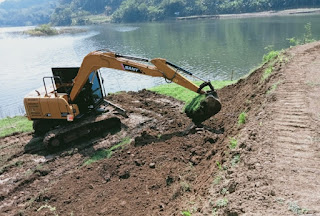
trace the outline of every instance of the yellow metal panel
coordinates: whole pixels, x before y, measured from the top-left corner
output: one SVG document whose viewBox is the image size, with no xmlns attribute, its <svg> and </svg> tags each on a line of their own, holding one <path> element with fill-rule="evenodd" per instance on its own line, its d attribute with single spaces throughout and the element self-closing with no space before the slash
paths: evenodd
<svg viewBox="0 0 320 216">
<path fill-rule="evenodd" d="M 42 111 L 40 103 L 39 98 L 25 98 L 24 102 L 25 104 L 26 111 L 29 119 L 40 118 L 42 117 Z"/>
<path fill-rule="evenodd" d="M 60 111 L 60 113 L 70 113 L 68 114 L 72 113 L 72 109 L 71 111 L 68 103 L 64 98 L 62 94 L 58 99 L 57 97 Z"/>
<path fill-rule="evenodd" d="M 26 111 L 28 118 L 28 119 L 41 118 L 42 116 L 41 106 L 40 105 L 39 98 L 25 98 L 24 101 Z"/>
<path fill-rule="evenodd" d="M 41 103 L 42 111 L 44 116 L 42 117 L 46 118 L 50 112 L 50 110 L 48 104 L 48 100 L 50 99 L 46 98 L 42 98 L 40 99 Z"/>
<path fill-rule="evenodd" d="M 50 118 L 55 119 L 60 119 L 61 117 L 60 111 L 59 107 L 58 98 L 49 98 L 48 97 L 47 102 L 49 109 L 49 111 L 51 115 Z"/>
</svg>

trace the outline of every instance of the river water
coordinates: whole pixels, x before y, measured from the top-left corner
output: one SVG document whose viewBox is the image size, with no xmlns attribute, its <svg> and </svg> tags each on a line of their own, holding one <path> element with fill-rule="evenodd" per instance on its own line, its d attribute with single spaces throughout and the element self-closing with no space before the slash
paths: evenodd
<svg viewBox="0 0 320 216">
<path fill-rule="evenodd" d="M 205 79 L 216 80 L 225 80 L 230 79 L 232 71 L 234 71 L 234 79 L 238 78 L 246 74 L 260 63 L 263 56 L 266 52 L 265 47 L 272 45 L 275 50 L 284 49 L 290 46 L 287 38 L 302 38 L 304 34 L 304 26 L 308 23 L 312 24 L 313 37 L 320 39 L 320 15 L 307 15 L 305 16 L 292 16 L 236 19 L 177 21 L 172 21 L 157 23 L 120 24 L 110 24 L 84 27 L 87 31 L 83 33 L 61 35 L 46 37 L 33 37 L 21 34 L 22 31 L 32 27 L 25 27 L 0 28 L 0 117 L 11 116 L 24 113 L 23 98 L 27 93 L 36 89 L 42 85 L 42 76 L 51 76 L 51 67 L 65 67 L 80 66 L 84 56 L 93 50 L 108 49 L 122 54 L 148 58 L 161 57 L 184 68 Z M 104 84 L 107 92 L 126 91 L 131 90 L 135 91 L 164 83 L 164 79 L 147 77 L 109 69 L 101 69 L 105 81 Z"/>
</svg>

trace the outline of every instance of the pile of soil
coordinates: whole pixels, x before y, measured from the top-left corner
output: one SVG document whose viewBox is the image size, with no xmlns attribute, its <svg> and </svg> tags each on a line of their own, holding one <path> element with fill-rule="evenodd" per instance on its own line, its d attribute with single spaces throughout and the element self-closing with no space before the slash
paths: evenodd
<svg viewBox="0 0 320 216">
<path fill-rule="evenodd" d="M 319 183 L 316 179 L 320 160 L 318 140 L 306 143 L 307 136 L 314 137 L 318 132 L 319 117 L 317 111 L 319 95 L 313 93 L 320 88 L 317 80 L 311 80 L 318 72 L 320 55 L 320 42 L 290 49 L 279 58 L 273 66 L 273 74 L 266 79 L 262 79 L 264 70 L 270 66 L 266 64 L 235 84 L 225 87 L 217 92 L 223 107 L 219 113 L 204 122 L 202 126 L 195 126 L 182 110 L 183 104 L 175 99 L 145 90 L 110 95 L 108 99 L 127 110 L 129 118 L 122 120 L 122 127 L 120 131 L 107 131 L 99 137 L 89 138 L 74 142 L 67 147 L 54 153 L 48 152 L 42 145 L 41 137 L 33 137 L 33 134 L 20 134 L 0 139 L 1 156 L 0 163 L 0 209 L 1 215 L 179 215 L 185 210 L 195 215 L 291 215 L 302 213 L 320 214 L 319 203 Z M 113 151 L 111 157 L 86 165 L 85 161 L 101 149 L 107 149 L 129 138 L 130 143 Z M 240 124 L 237 119 L 241 112 L 246 112 L 246 121 Z M 309 181 L 310 189 L 303 185 L 304 179 Z M 304 138 L 293 138 L 298 133 L 302 133 Z M 312 85 L 308 85 L 308 78 L 312 81 Z M 237 142 L 233 147 L 230 140 Z"/>
</svg>

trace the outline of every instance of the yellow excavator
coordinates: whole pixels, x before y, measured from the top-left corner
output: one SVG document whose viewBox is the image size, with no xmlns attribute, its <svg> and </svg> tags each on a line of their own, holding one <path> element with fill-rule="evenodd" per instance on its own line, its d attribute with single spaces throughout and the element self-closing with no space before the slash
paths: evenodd
<svg viewBox="0 0 320 216">
<path fill-rule="evenodd" d="M 207 96 L 204 104 L 195 116 L 200 114 L 202 121 L 207 119 L 219 112 L 221 108 L 221 104 L 214 88 L 209 81 L 204 81 L 199 87 L 180 74 L 181 72 L 199 79 L 190 72 L 180 67 L 161 58 L 149 59 L 127 56 L 104 50 L 99 50 L 90 53 L 84 58 L 81 67 L 65 68 L 52 68 L 53 76 L 43 78 L 43 87 L 28 94 L 24 99 L 24 103 L 28 119 L 33 121 L 33 127 L 36 134 L 45 134 L 43 142 L 48 148 L 60 146 L 63 143 L 67 143 L 88 134 L 100 133 L 104 130 L 110 128 L 121 127 L 121 120 L 116 116 L 121 115 L 126 116 L 125 110 L 105 99 L 105 92 L 102 79 L 99 70 L 101 68 L 109 68 L 155 77 L 162 77 L 167 80 L 178 84 L 190 90 Z M 202 89 L 207 86 L 211 89 L 207 92 Z M 47 86 L 48 80 L 51 85 Z"/>
</svg>

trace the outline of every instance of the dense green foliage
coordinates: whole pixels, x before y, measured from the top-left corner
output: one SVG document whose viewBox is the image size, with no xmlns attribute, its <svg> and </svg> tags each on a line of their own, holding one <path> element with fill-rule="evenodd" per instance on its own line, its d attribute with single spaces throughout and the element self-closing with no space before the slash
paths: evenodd
<svg viewBox="0 0 320 216">
<path fill-rule="evenodd" d="M 50 17 L 54 9 L 57 5 L 57 0 L 6 0 L 0 4 L 0 26 L 13 26 L 30 25 L 34 25 L 47 23 L 50 21 Z"/>
<path fill-rule="evenodd" d="M 310 7 L 320 7 L 320 0 L 285 0 L 281 1 L 275 0 L 6 0 L 0 4 L 0 25 L 36 25 L 50 22 L 54 25 L 81 25 L 95 23 L 97 22 L 91 20 L 90 15 L 102 15 L 109 18 L 102 19 L 104 22 L 112 20 L 114 22 L 130 22 L 153 21 L 166 19 L 179 16 L 204 15 L 209 15 L 235 13 L 256 12 L 270 10 L 279 10 L 291 8 Z M 99 22 L 101 22 L 101 16 Z"/>
<path fill-rule="evenodd" d="M 54 25 L 61 25 L 59 26 L 68 25 L 80 25 L 91 24 L 90 20 L 91 19 L 87 17 L 92 14 L 104 14 L 105 16 L 109 16 L 114 13 L 115 10 L 119 7 L 123 0 L 59 0 L 59 6 L 55 10 L 51 17 L 51 23 Z"/>
<path fill-rule="evenodd" d="M 308 7 L 320 7 L 320 1 L 316 0 L 285 0 L 281 1 L 275 0 L 59 0 L 60 6 L 55 11 L 52 17 L 52 23 L 59 25 L 64 25 L 72 23 L 71 19 L 74 18 L 74 24 L 82 24 L 87 21 L 82 19 L 86 13 L 93 14 L 99 14 L 103 13 L 107 16 L 112 16 L 112 21 L 117 22 L 133 22 L 148 21 L 161 20 L 172 17 L 180 16 L 203 15 L 208 15 L 232 13 L 256 12 L 270 10 L 278 10 L 291 8 Z"/>
</svg>

